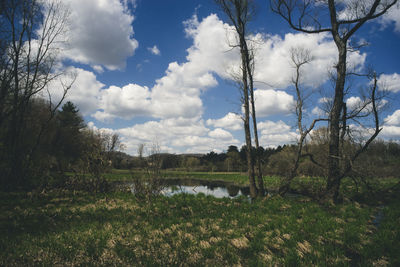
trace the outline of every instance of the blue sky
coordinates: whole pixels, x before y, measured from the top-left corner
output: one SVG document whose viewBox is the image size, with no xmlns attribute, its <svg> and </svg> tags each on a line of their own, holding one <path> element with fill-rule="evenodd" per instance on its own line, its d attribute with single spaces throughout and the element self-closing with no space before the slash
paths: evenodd
<svg viewBox="0 0 400 267">
<path fill-rule="evenodd" d="M 212 0 L 65 0 L 71 11 L 70 30 L 66 33 L 69 43 L 62 54 L 63 66 L 77 78 L 67 97 L 79 107 L 90 127 L 119 134 L 126 147 L 126 152 L 134 155 L 139 144 L 158 143 L 162 152 L 181 153 L 203 153 L 226 150 L 229 145 L 241 146 L 244 142 L 242 123 L 240 118 L 241 108 L 238 91 L 231 77 L 238 72 L 239 52 L 228 45 L 235 42 L 234 34 L 225 17 Z M 332 90 L 328 80 L 328 75 L 338 55 L 329 34 L 309 35 L 292 31 L 283 19 L 270 11 L 267 1 L 256 1 L 257 13 L 250 25 L 251 37 L 256 50 L 256 106 L 262 147 L 266 147 L 295 142 L 297 136 L 293 114 L 294 92 L 291 85 L 294 69 L 290 62 L 290 50 L 294 48 L 307 49 L 315 59 L 303 69 L 303 88 L 311 93 L 306 110 L 308 120 L 323 115 L 324 100 L 329 99 Z M 389 91 L 389 98 L 384 102 L 382 116 L 383 128 L 382 139 L 400 140 L 400 24 L 400 9 L 394 9 L 389 15 L 367 24 L 352 38 L 355 43 L 368 42 L 369 46 L 349 55 L 349 66 L 362 73 L 371 65 L 380 75 L 380 88 Z M 354 107 L 362 102 L 358 88 L 369 86 L 366 79 L 354 79 L 350 93 L 345 98 L 349 107 Z"/>
</svg>

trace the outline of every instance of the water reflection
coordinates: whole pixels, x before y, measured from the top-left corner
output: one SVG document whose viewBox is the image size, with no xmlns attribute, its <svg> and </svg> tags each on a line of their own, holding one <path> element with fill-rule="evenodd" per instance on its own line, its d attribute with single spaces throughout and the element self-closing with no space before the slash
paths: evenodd
<svg viewBox="0 0 400 267">
<path fill-rule="evenodd" d="M 163 189 L 161 193 L 166 196 L 170 196 L 182 193 L 193 194 L 204 193 L 202 194 L 213 196 L 217 198 L 222 198 L 226 197 L 233 198 L 238 197 L 243 195 L 248 197 L 248 194 L 243 194 L 242 190 L 240 190 L 240 187 L 231 185 L 227 187 L 203 186 L 204 185 L 195 186 L 181 185 L 179 186 L 168 186 L 164 189 Z"/>
<path fill-rule="evenodd" d="M 161 194 L 169 196 L 182 193 L 193 194 L 204 193 L 202 194 L 213 196 L 217 198 L 225 198 L 223 197 L 233 198 L 241 196 L 249 196 L 250 191 L 248 186 L 240 186 L 235 184 L 231 182 L 223 181 L 214 181 L 199 179 L 194 179 L 186 178 L 182 179 L 178 178 L 172 178 L 167 179 L 161 179 L 156 182 L 163 187 Z M 134 183 L 128 183 L 128 185 L 133 193 L 134 191 Z"/>
</svg>

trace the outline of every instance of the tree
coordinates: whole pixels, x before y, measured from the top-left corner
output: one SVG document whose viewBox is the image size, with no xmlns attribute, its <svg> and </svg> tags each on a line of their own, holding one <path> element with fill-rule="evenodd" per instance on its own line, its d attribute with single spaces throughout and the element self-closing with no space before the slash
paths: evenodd
<svg viewBox="0 0 400 267">
<path fill-rule="evenodd" d="M 336 45 L 338 52 L 338 60 L 335 67 L 336 71 L 334 77 L 335 84 L 333 101 L 329 113 L 329 142 L 328 165 L 328 178 L 325 197 L 337 202 L 339 192 L 340 184 L 343 177 L 340 164 L 341 151 L 340 142 L 340 138 L 346 127 L 340 127 L 345 124 L 346 112 L 346 108 L 344 102 L 346 79 L 349 74 L 347 71 L 347 56 L 350 38 L 367 22 L 383 15 L 393 6 L 399 1 L 393 0 L 383 1 L 379 0 L 367 1 L 357 1 L 355 0 L 345 1 L 323 0 L 325 1 L 309 0 L 270 0 L 272 10 L 285 19 L 294 30 L 311 34 L 326 32 L 330 33 Z M 373 140 L 379 133 L 381 129 L 378 125 L 371 136 Z M 359 151 L 364 151 L 370 142 L 368 140 L 363 147 Z M 328 13 L 329 20 L 326 19 L 326 13 Z"/>
<path fill-rule="evenodd" d="M 58 170 L 62 172 L 68 170 L 75 162 L 81 158 L 82 154 L 83 141 L 82 132 L 81 132 L 86 126 L 83 119 L 76 106 L 72 102 L 68 101 L 63 105 L 61 109 L 58 113 L 56 117 L 57 127 L 57 132 L 53 142 L 53 154 L 55 155 L 58 162 Z"/>
<path fill-rule="evenodd" d="M 231 171 L 236 171 L 240 170 L 240 157 L 239 152 L 236 146 L 230 146 L 228 149 L 227 154 L 226 152 L 227 157 L 225 160 L 226 168 L 228 172 Z"/>
<path fill-rule="evenodd" d="M 35 97 L 50 95 L 48 85 L 52 81 L 61 75 L 55 67 L 58 61 L 59 47 L 58 45 L 66 28 L 66 24 L 69 13 L 60 2 L 50 0 L 46 1 L 26 0 L 2 0 L 0 6 L 1 13 L 0 18 L 1 29 L 0 34 L 0 127 L 4 129 L 0 138 L 1 147 L 0 160 L 7 163 L 8 167 L 6 171 L 1 174 L 4 178 L 21 185 L 25 183 L 24 179 L 29 178 L 29 169 L 31 165 L 32 158 L 44 132 L 53 118 L 70 85 L 64 86 L 64 95 L 58 103 L 52 103 L 49 98 L 49 117 L 44 120 L 36 137 L 37 141 L 29 147 L 24 147 L 21 141 L 27 133 L 26 120 L 32 101 Z"/>
<path fill-rule="evenodd" d="M 313 59 L 311 52 L 300 47 L 298 48 L 291 48 L 291 59 L 293 66 L 295 69 L 295 74 L 292 80 L 293 85 L 295 89 L 296 95 L 296 100 L 295 111 L 297 119 L 297 126 L 299 134 L 300 135 L 297 144 L 296 150 L 294 154 L 293 164 L 290 169 L 286 174 L 283 182 L 279 189 L 280 196 L 286 194 L 289 190 L 291 181 L 296 177 L 300 162 L 302 157 L 309 156 L 315 163 L 313 156 L 310 154 L 303 154 L 303 147 L 307 137 L 314 128 L 317 122 L 324 121 L 328 120 L 324 118 L 319 118 L 315 119 L 311 122 L 309 126 L 306 126 L 303 120 L 305 109 L 305 102 L 309 94 L 307 93 L 305 88 L 302 88 L 302 80 L 301 70 L 303 66 L 311 62 Z"/>
<path fill-rule="evenodd" d="M 250 188 L 250 196 L 255 199 L 259 193 L 259 190 L 263 195 L 263 188 L 257 188 L 255 180 L 254 158 L 251 152 L 252 144 L 250 126 L 250 99 L 254 105 L 253 88 L 253 58 L 249 49 L 246 38 L 248 28 L 248 24 L 251 18 L 252 12 L 252 7 L 247 0 L 214 0 L 222 9 L 233 25 L 237 34 L 238 42 L 237 46 L 239 46 L 241 58 L 241 70 L 240 77 L 237 81 L 241 89 L 242 97 L 242 102 L 245 114 L 243 119 L 247 151 L 246 150 L 247 160 L 247 164 Z M 253 120 L 255 120 L 255 110 L 253 105 L 252 113 L 253 115 Z M 262 176 L 259 185 L 263 185 Z M 254 124 L 256 130 L 256 123 L 255 125 Z"/>
</svg>

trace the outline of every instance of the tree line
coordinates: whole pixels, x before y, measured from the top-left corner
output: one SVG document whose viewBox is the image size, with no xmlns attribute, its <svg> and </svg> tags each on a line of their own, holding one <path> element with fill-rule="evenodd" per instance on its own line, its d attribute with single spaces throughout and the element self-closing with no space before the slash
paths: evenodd
<svg viewBox="0 0 400 267">
<path fill-rule="evenodd" d="M 178 154 L 160 153 L 157 155 L 159 159 L 160 170 L 188 171 L 217 172 L 238 172 L 247 173 L 247 149 L 244 144 L 239 150 L 237 146 L 231 145 L 226 151 L 218 153 L 212 151 L 205 154 Z M 398 166 L 400 163 L 400 143 L 393 141 L 387 141 L 380 139 L 373 141 L 363 155 L 355 162 L 352 171 L 347 176 L 362 183 L 363 181 L 388 177 L 398 177 Z M 327 177 L 327 163 L 326 154 L 328 147 L 327 128 L 323 127 L 314 131 L 309 142 L 303 148 L 308 154 L 299 161 L 296 176 L 305 177 Z M 264 175 L 286 177 L 291 171 L 290 166 L 294 165 L 297 159 L 298 144 L 287 144 L 271 148 L 264 148 L 260 146 L 258 151 L 254 146 L 251 150 L 254 157 L 259 156 L 261 160 L 261 167 Z M 140 170 L 145 167 L 146 157 L 131 156 L 120 151 L 113 154 L 112 167 L 116 169 L 133 169 Z M 349 141 L 346 145 L 346 153 L 351 154 L 358 149 L 359 144 Z"/>
<path fill-rule="evenodd" d="M 160 169 L 163 170 L 198 171 L 213 172 L 247 172 L 247 149 L 244 144 L 239 150 L 237 146 L 232 145 L 228 147 L 227 151 L 218 153 L 213 151 L 205 154 L 180 154 L 158 153 Z M 138 156 L 136 157 L 128 155 L 122 152 L 116 152 L 112 161 L 113 168 L 120 169 L 140 169 L 145 168 L 147 157 Z M 279 146 L 276 148 L 263 148 L 261 145 L 258 150 L 254 146 L 252 150 L 253 157 L 258 153 L 263 167 L 267 163 L 270 156 L 282 150 L 286 145 L 282 146 L 284 147 Z M 149 158 L 155 155 L 148 155 Z"/>
</svg>

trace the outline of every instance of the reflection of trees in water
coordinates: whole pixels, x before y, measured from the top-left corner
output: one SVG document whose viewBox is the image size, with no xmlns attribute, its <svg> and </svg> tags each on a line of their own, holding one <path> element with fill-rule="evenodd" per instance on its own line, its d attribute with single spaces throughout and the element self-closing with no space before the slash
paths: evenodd
<svg viewBox="0 0 400 267">
<path fill-rule="evenodd" d="M 218 188 L 218 186 L 212 185 L 213 184 L 209 185 L 208 184 L 207 188 L 212 191 L 214 191 L 215 188 Z"/>
<path fill-rule="evenodd" d="M 238 195 L 239 191 L 239 187 L 235 186 L 227 186 L 227 189 L 229 196 L 234 197 Z"/>
<path fill-rule="evenodd" d="M 241 188 L 240 189 L 240 190 L 242 194 L 243 195 L 248 196 L 250 194 L 250 190 L 249 187 L 243 187 Z"/>
<path fill-rule="evenodd" d="M 241 186 L 236 185 L 231 182 L 223 181 L 214 181 L 199 179 L 191 179 L 183 178 L 185 179 L 177 178 L 172 178 L 168 179 L 161 179 L 159 182 L 165 186 L 170 188 L 171 192 L 192 192 L 196 193 L 202 190 L 201 188 L 203 188 L 213 192 L 221 189 L 227 193 L 230 197 L 235 197 L 239 195 L 239 191 L 243 196 L 249 196 L 250 192 L 249 187 Z"/>
</svg>

